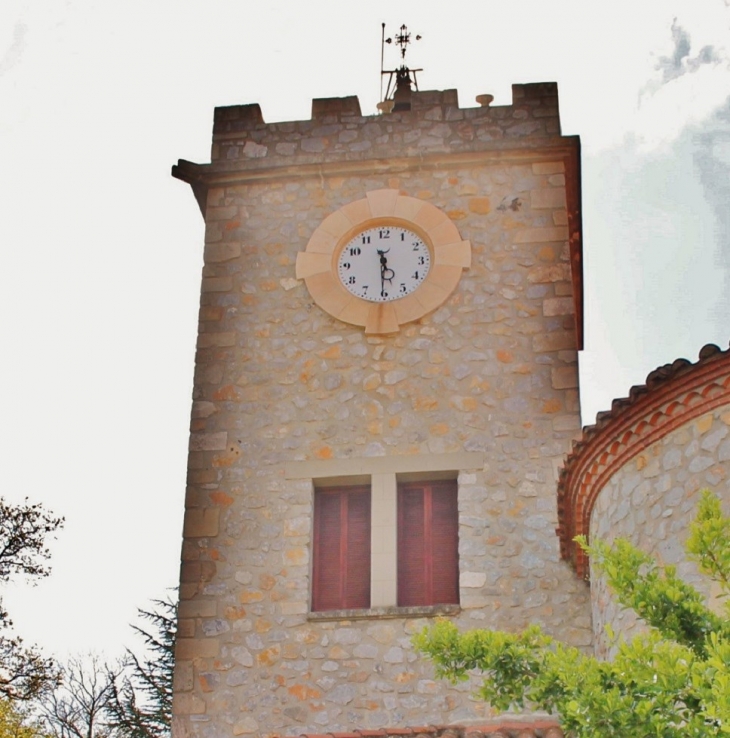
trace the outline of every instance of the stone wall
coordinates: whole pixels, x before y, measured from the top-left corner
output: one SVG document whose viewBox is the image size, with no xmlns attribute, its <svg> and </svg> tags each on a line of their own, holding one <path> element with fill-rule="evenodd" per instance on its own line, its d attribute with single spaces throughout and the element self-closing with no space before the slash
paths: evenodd
<svg viewBox="0 0 730 738">
<path fill-rule="evenodd" d="M 709 488 L 730 504 L 730 349 L 723 351 L 713 344 L 703 347 L 695 364 L 681 358 L 650 373 L 644 385 L 632 387 L 628 398 L 614 400 L 611 410 L 597 415 L 596 425 L 585 427 L 561 471 L 558 489 L 559 532 L 563 557 L 572 561 L 581 576 L 588 573 L 589 561 L 572 539 L 578 535 L 610 541 L 621 536 L 657 558 L 660 563 L 676 565 L 681 576 L 709 596 L 713 594 L 709 584 L 685 558 L 684 545 L 702 488 Z M 601 577 L 591 575 L 591 594 L 596 653 L 603 658 L 612 654 L 615 644 L 609 641 L 604 628 L 609 624 L 617 637 L 631 637 L 641 627 L 634 612 L 621 610 Z"/>
<path fill-rule="evenodd" d="M 687 561 L 684 549 L 689 524 L 696 511 L 700 489 L 710 488 L 726 500 L 726 512 L 730 512 L 730 403 L 689 422 L 647 448 L 614 474 L 599 496 L 591 517 L 591 535 L 609 541 L 621 536 L 655 557 L 659 563 L 676 565 L 680 576 L 703 592 L 709 598 L 711 594 L 710 581 L 699 573 L 692 562 Z M 638 633 L 640 622 L 633 610 L 625 610 L 619 607 L 602 577 L 591 576 L 591 595 L 597 654 L 606 658 L 616 645 L 606 636 L 605 627 L 609 624 L 615 633 L 627 638 Z"/>
<path fill-rule="evenodd" d="M 258 104 L 216 108 L 211 159 L 221 170 L 236 171 L 244 161 L 248 170 L 264 169 L 276 162 L 282 165 L 301 165 L 334 162 L 372 161 L 400 156 L 419 156 L 430 153 L 458 154 L 485 150 L 485 145 L 504 141 L 513 147 L 525 145 L 528 141 L 560 134 L 557 85 L 553 83 L 513 85 L 513 104 L 509 106 L 459 108 L 456 90 L 413 92 L 411 112 L 379 116 L 362 116 L 357 97 L 313 101 L 312 120 L 266 124 Z"/>
<path fill-rule="evenodd" d="M 535 110 L 558 110 L 555 86 L 548 86 L 549 106 L 538 93 L 526 102 L 519 87 L 514 108 L 461 110 L 446 94 L 411 112 L 371 118 L 340 111 L 326 131 L 311 130 L 315 122 L 265 125 L 259 121 L 224 130 L 220 121 L 241 120 L 241 113 L 217 113 L 215 164 L 186 170 L 198 195 L 206 190 L 206 234 L 182 563 L 174 709 L 177 735 L 269 735 L 483 720 L 490 710 L 469 695 L 470 685 L 453 687 L 433 681 L 432 669 L 412 652 L 410 638 L 435 612 L 382 611 L 326 620 L 309 613 L 313 478 L 376 473 L 387 462 L 403 469 L 447 469 L 458 476 L 461 603 L 452 616 L 460 626 L 518 629 L 535 622 L 570 643 L 589 647 L 592 637 L 587 588 L 560 559 L 555 531 L 555 471 L 579 426 L 575 316 L 568 235 L 565 141 L 545 127 L 519 129 L 525 120 L 542 120 Z M 336 321 L 314 305 L 302 281 L 295 280 L 293 263 L 316 227 L 329 213 L 373 189 L 394 188 L 442 208 L 471 243 L 474 262 L 445 306 L 390 336 L 365 336 L 362 329 Z M 485 119 L 504 132 L 497 142 L 478 133 Z M 466 155 L 449 153 L 461 140 L 468 143 Z M 504 141 L 504 136 L 525 137 L 520 146 Z M 407 147 L 405 130 L 419 132 Z M 301 474 L 311 463 L 312 479 Z M 311 152 L 312 141 L 327 141 Z"/>
</svg>

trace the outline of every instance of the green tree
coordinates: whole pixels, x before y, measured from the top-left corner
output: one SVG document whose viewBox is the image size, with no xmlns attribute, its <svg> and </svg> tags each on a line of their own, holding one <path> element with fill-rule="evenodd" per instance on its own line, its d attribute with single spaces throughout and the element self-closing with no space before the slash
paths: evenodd
<svg viewBox="0 0 730 738">
<path fill-rule="evenodd" d="M 127 648 L 126 672 L 111 681 L 111 694 L 108 708 L 110 725 L 127 738 L 159 738 L 170 735 L 172 714 L 172 689 L 174 662 L 174 653 L 177 623 L 175 602 L 168 600 L 153 600 L 153 608 L 148 610 L 138 609 L 138 615 L 150 624 L 148 628 L 132 626 L 134 630 L 142 639 L 145 646 L 145 654 L 140 657 Z"/>
<path fill-rule="evenodd" d="M 45 738 L 41 728 L 38 724 L 36 720 L 29 716 L 26 709 L 27 705 L 20 704 L 12 701 L 6 698 L 0 698 L 0 738 Z"/>
<path fill-rule="evenodd" d="M 603 573 L 621 605 L 632 608 L 649 624 L 649 631 L 619 645 L 612 661 L 600 661 L 547 636 L 536 625 L 519 634 L 480 630 L 460 633 L 453 623 L 444 620 L 414 636 L 415 647 L 433 662 L 438 676 L 458 683 L 477 673 L 484 676 L 478 694 L 497 709 L 534 707 L 559 713 L 564 730 L 578 738 L 707 738 L 730 735 L 730 607 L 727 603 L 721 616 L 707 608 L 700 594 L 677 576 L 675 566 L 659 567 L 653 559 L 624 540 L 617 540 L 612 547 L 600 541 L 591 546 L 579 541 L 591 556 L 593 568 Z M 705 490 L 691 528 L 686 550 L 702 571 L 719 583 L 725 596 L 730 594 L 730 519 L 722 515 L 719 499 Z"/>
<path fill-rule="evenodd" d="M 47 511 L 39 504 L 29 504 L 27 500 L 23 503 L 14 505 L 0 498 L 0 583 L 8 582 L 17 577 L 40 578 L 47 576 L 50 571 L 47 561 L 51 557 L 45 541 L 63 525 L 63 518 L 56 517 Z M 13 700 L 33 698 L 45 688 L 54 684 L 57 677 L 53 661 L 42 656 L 36 649 L 26 647 L 20 638 L 9 633 L 12 623 L 7 612 L 0 605 L 0 696 Z"/>
</svg>

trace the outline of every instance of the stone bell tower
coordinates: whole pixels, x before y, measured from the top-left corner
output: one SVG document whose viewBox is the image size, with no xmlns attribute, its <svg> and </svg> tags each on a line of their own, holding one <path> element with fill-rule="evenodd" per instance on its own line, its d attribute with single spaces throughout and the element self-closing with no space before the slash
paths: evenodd
<svg viewBox="0 0 730 738">
<path fill-rule="evenodd" d="M 579 139 L 560 135 L 557 84 L 514 84 L 512 105 L 459 106 L 456 91 L 411 91 L 406 106 L 363 117 L 357 97 L 313 100 L 311 120 L 266 124 L 258 104 L 215 109 L 211 164 L 178 163 L 172 174 L 191 185 L 206 224 L 181 574 L 174 710 L 177 736 L 289 735 L 490 723 L 490 708 L 470 698 L 469 688 L 434 682 L 431 667 L 413 652 L 409 637 L 438 615 L 465 627 L 521 628 L 534 622 L 573 645 L 590 646 L 592 635 L 587 587 L 560 558 L 556 526 L 556 469 L 580 426 L 577 371 L 582 325 Z"/>
</svg>

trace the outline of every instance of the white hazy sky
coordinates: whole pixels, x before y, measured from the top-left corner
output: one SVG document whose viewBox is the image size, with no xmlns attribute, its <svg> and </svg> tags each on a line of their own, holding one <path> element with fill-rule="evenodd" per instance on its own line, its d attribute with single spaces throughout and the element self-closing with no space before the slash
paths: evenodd
<svg viewBox="0 0 730 738">
<path fill-rule="evenodd" d="M 15 586 L 3 598 L 22 635 L 57 656 L 92 649 L 114 656 L 131 640 L 128 626 L 137 608 L 177 583 L 203 226 L 189 187 L 169 176 L 177 158 L 208 162 L 214 106 L 259 102 L 267 122 L 309 118 L 311 98 L 358 94 L 365 114 L 374 113 L 380 86 L 380 23 L 392 32 L 403 22 L 422 37 L 409 57 L 423 89 L 458 88 L 461 106 L 474 105 L 475 94 L 491 92 L 497 104 L 509 104 L 511 82 L 559 81 L 563 132 L 582 137 L 586 319 L 586 349 L 580 360 L 585 423 L 653 369 L 682 355 L 693 360 L 707 341 L 726 347 L 730 332 L 730 0 L 548 0 L 415 1 L 269 0 L 1 0 L 0 9 L 0 290 L 2 495 L 13 500 L 29 497 L 66 516 L 66 525 L 53 546 L 53 574 L 35 587 Z"/>
</svg>

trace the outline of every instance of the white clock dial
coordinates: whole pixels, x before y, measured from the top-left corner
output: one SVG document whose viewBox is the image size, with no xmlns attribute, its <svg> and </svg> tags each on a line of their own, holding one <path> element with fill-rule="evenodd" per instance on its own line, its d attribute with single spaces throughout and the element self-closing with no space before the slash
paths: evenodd
<svg viewBox="0 0 730 738">
<path fill-rule="evenodd" d="M 349 292 L 357 297 L 372 302 L 386 302 L 402 298 L 414 292 L 426 278 L 431 265 L 430 251 L 422 238 L 406 228 L 386 225 L 374 227 L 360 232 L 345 245 L 338 258 L 337 269 L 340 281 Z"/>
</svg>

